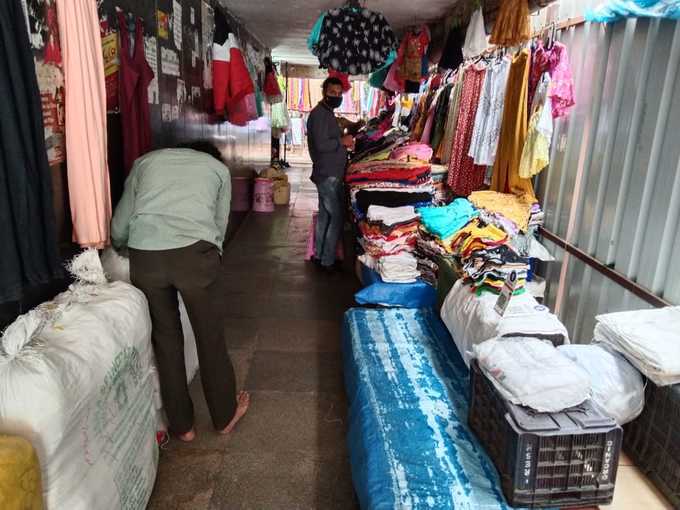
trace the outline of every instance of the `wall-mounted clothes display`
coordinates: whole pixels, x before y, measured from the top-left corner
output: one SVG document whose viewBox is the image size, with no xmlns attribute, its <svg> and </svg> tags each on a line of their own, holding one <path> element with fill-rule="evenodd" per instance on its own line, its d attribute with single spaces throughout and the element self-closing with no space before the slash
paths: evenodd
<svg viewBox="0 0 680 510">
<path fill-rule="evenodd" d="M 21 0 L 7 0 L 0 3 L 0 87 L 0 158 L 0 288 L 0 303 L 19 300 L 28 286 L 46 283 L 62 274 L 58 258 L 51 175 L 45 148 L 41 99 Z"/>
<path fill-rule="evenodd" d="M 120 45 L 119 59 L 120 63 L 120 71 L 119 103 L 121 119 L 123 143 L 124 165 L 126 176 L 130 171 L 136 159 L 152 149 L 152 140 L 149 105 L 148 98 L 148 88 L 154 77 L 154 73 L 146 59 L 143 22 L 140 18 L 134 19 L 135 31 L 133 36 L 128 32 L 128 26 L 126 15 L 119 10 L 118 14 Z M 135 42 L 131 48 L 131 40 Z"/>
<path fill-rule="evenodd" d="M 111 200 L 107 156 L 106 94 L 103 57 L 101 49 L 100 28 L 96 3 L 89 0 L 57 0 L 57 7 L 65 81 L 65 111 L 67 162 L 70 204 L 73 227 L 73 241 L 84 247 L 103 247 L 109 244 L 109 234 L 111 215 Z"/>
<path fill-rule="evenodd" d="M 558 118 L 566 115 L 575 102 L 573 80 L 566 46 L 556 40 L 547 48 L 540 39 L 534 45 L 531 64 L 528 95 L 530 109 L 538 83 L 545 72 L 550 74 L 551 83 L 548 92 L 550 98 L 553 118 Z"/>
<path fill-rule="evenodd" d="M 219 114 L 226 114 L 227 120 L 233 124 L 243 126 L 250 120 L 257 118 L 257 105 L 255 95 L 255 87 L 238 42 L 234 34 L 230 33 L 225 42 L 221 44 L 217 42 L 213 42 L 213 94 L 215 111 Z"/>
</svg>

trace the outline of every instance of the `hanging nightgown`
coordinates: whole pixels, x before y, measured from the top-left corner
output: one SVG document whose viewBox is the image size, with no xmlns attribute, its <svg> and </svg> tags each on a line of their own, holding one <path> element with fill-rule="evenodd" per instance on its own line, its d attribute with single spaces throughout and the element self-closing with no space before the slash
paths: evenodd
<svg viewBox="0 0 680 510">
<path fill-rule="evenodd" d="M 143 23 L 141 19 L 137 18 L 135 24 L 134 49 L 130 48 L 130 37 L 125 16 L 122 12 L 118 12 L 120 43 L 120 106 L 125 174 L 129 174 L 136 159 L 152 149 L 152 140 L 148 98 L 148 87 L 154 77 L 154 73 L 147 61 L 145 56 Z"/>
<path fill-rule="evenodd" d="M 503 112 L 508 74 L 510 69 L 510 61 L 504 58 L 500 62 L 490 66 L 485 77 L 484 86 L 476 116 L 472 140 L 468 155 L 472 157 L 477 165 L 490 166 L 494 164 L 497 150 Z"/>
<path fill-rule="evenodd" d="M 51 176 L 45 147 L 41 99 L 35 72 L 34 62 L 20 0 L 3 0 L 0 4 L 0 120 L 0 303 L 21 299 L 25 287 L 45 283 L 61 275 L 58 257 Z"/>
<path fill-rule="evenodd" d="M 104 69 L 97 4 L 91 0 L 57 0 L 57 7 L 65 85 L 65 123 L 67 162 L 70 204 L 73 227 L 73 241 L 82 246 L 101 248 L 109 244 L 111 205 L 109 177 L 107 159 L 107 129 Z"/>
</svg>

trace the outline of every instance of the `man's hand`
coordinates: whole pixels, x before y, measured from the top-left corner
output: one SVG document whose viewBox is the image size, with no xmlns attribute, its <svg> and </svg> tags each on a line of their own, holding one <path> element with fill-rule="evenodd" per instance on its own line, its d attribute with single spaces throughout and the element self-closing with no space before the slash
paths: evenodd
<svg viewBox="0 0 680 510">
<path fill-rule="evenodd" d="M 341 144 L 347 148 L 351 150 L 354 149 L 355 141 L 353 136 L 351 135 L 344 135 L 341 139 Z"/>
</svg>

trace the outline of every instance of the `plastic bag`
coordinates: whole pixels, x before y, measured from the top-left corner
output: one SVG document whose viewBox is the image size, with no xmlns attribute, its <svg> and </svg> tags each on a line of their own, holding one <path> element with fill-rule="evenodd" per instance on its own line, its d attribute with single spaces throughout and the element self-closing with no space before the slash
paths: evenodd
<svg viewBox="0 0 680 510">
<path fill-rule="evenodd" d="M 616 420 L 619 425 L 623 425 L 635 419 L 642 411 L 644 407 L 644 382 L 640 373 L 622 356 L 604 345 L 565 345 L 557 348 L 560 352 L 575 362 L 589 373 L 591 380 L 593 399 L 607 414 Z"/>
<path fill-rule="evenodd" d="M 378 273 L 368 268 L 362 264 L 362 280 L 366 287 L 354 295 L 355 299 L 358 304 L 365 305 L 369 304 L 376 305 L 410 308 L 429 308 L 435 305 L 437 296 L 436 291 L 432 286 L 424 282 L 420 281 L 413 283 L 387 283 L 383 282 Z"/>
<path fill-rule="evenodd" d="M 676 0 L 612 0 L 598 6 L 594 9 L 587 9 L 585 16 L 586 21 L 591 22 L 611 23 L 625 18 L 640 17 L 674 19 L 680 19 L 680 3 Z"/>
<path fill-rule="evenodd" d="M 591 383 L 589 374 L 582 368 L 554 347 L 551 343 L 533 338 L 495 338 L 474 346 L 474 353 L 482 370 L 500 393 L 509 401 L 518 405 L 528 406 L 539 412 L 558 412 L 581 404 L 591 396 Z"/>
</svg>

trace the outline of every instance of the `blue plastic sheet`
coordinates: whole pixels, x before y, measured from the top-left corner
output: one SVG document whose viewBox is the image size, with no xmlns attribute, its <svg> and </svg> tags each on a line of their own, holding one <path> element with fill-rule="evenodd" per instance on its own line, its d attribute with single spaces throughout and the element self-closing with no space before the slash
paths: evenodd
<svg viewBox="0 0 680 510">
<path fill-rule="evenodd" d="M 421 281 L 410 283 L 389 283 L 383 282 L 378 273 L 362 265 L 362 279 L 366 287 L 354 295 L 356 302 L 361 305 L 378 305 L 408 308 L 425 308 L 435 306 L 437 298 L 436 290 L 430 285 Z"/>
<path fill-rule="evenodd" d="M 591 10 L 587 10 L 585 16 L 586 21 L 606 23 L 614 22 L 619 20 L 633 17 L 646 18 L 659 18 L 672 19 L 676 20 L 680 19 L 680 0 L 612 0 L 601 5 Z"/>
<path fill-rule="evenodd" d="M 345 382 L 350 405 L 349 414 L 348 441 L 353 482 L 362 510 L 384 509 L 491 510 L 510 508 L 503 497 L 498 474 L 483 448 L 467 425 L 469 389 L 468 372 L 446 328 L 433 310 L 373 309 L 351 309 L 344 315 L 343 348 Z"/>
</svg>

